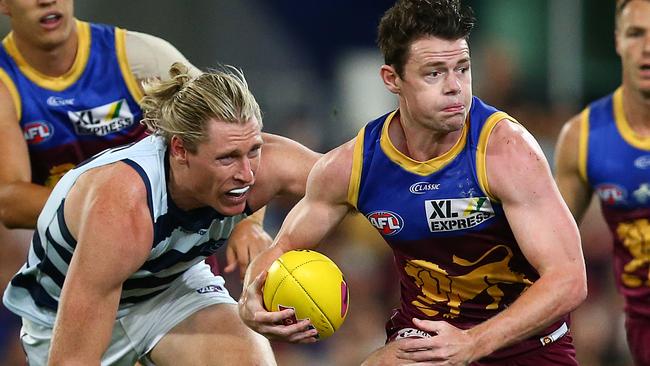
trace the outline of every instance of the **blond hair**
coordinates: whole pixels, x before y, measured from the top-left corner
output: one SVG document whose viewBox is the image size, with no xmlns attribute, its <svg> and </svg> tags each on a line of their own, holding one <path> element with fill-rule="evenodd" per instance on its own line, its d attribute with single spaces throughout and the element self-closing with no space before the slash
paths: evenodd
<svg viewBox="0 0 650 366">
<path fill-rule="evenodd" d="M 142 123 L 146 125 L 149 131 L 164 138 L 168 144 L 174 134 L 183 141 L 185 148 L 191 152 L 196 152 L 197 146 L 206 139 L 206 123 L 211 119 L 234 123 L 244 123 L 254 118 L 262 125 L 262 120 L 259 106 L 249 89 L 246 81 L 242 72 L 231 66 L 224 66 L 219 69 L 203 73 L 195 77 L 190 76 L 188 67 L 181 63 L 175 62 L 169 71 L 170 79 L 165 81 L 155 80 L 149 81 L 144 84 L 145 96 L 142 101 L 143 117 Z"/>
</svg>

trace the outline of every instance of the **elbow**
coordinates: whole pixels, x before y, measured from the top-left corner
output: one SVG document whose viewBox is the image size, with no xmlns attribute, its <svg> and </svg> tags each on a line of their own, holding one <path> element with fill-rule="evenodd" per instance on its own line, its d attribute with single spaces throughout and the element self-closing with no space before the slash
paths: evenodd
<svg viewBox="0 0 650 366">
<path fill-rule="evenodd" d="M 561 299 L 567 307 L 567 312 L 573 311 L 579 306 L 586 300 L 588 294 L 588 290 L 586 273 L 583 265 L 581 269 L 571 272 L 570 271 L 571 279 L 567 288 L 566 295 Z"/>
</svg>

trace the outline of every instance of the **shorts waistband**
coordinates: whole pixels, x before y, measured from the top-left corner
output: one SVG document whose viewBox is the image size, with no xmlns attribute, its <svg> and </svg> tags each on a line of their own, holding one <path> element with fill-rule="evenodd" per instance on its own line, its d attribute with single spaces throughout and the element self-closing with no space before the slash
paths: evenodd
<svg viewBox="0 0 650 366">
<path fill-rule="evenodd" d="M 539 339 L 542 344 L 542 346 L 546 346 L 556 341 L 563 336 L 568 333 L 569 329 L 567 324 L 564 321 L 556 330 L 549 334 L 545 336 L 539 338 Z"/>
</svg>

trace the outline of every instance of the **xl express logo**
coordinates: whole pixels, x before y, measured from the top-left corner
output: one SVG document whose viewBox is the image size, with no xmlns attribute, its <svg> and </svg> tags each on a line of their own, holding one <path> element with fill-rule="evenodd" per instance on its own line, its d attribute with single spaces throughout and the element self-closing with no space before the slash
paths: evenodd
<svg viewBox="0 0 650 366">
<path fill-rule="evenodd" d="M 121 98 L 121 100 L 87 110 L 77 111 L 69 111 L 68 115 L 78 135 L 88 135 L 105 136 L 131 126 L 134 122 L 134 117 L 126 100 Z"/>
<path fill-rule="evenodd" d="M 378 211 L 374 211 L 370 213 L 366 216 L 369 221 L 382 235 L 387 236 L 391 236 L 396 234 L 401 231 L 404 225 L 403 219 L 397 214 L 393 212 L 384 210 L 380 210 Z"/>
<path fill-rule="evenodd" d="M 34 145 L 39 144 L 49 139 L 53 134 L 53 126 L 49 123 L 45 121 L 36 121 L 27 123 L 23 127 L 23 132 L 24 138 L 29 145 Z"/>
<path fill-rule="evenodd" d="M 494 217 L 494 210 L 490 201 L 487 197 L 473 197 L 469 198 L 436 200 L 429 200 L 425 201 L 425 207 L 429 228 L 431 232 L 443 232 L 460 230 L 474 227 Z"/>
</svg>

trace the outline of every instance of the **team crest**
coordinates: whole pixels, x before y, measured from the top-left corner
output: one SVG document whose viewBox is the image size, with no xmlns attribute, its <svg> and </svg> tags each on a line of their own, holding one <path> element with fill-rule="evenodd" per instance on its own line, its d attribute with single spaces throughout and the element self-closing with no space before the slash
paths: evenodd
<svg viewBox="0 0 650 366">
<path fill-rule="evenodd" d="M 384 210 L 380 210 L 369 213 L 366 217 L 370 222 L 382 235 L 387 236 L 391 236 L 396 234 L 401 231 L 404 225 L 403 219 L 397 214 L 393 212 Z"/>
<path fill-rule="evenodd" d="M 120 131 L 134 124 L 134 117 L 126 100 L 122 99 L 117 101 L 101 106 L 86 110 L 78 111 L 69 111 L 68 115 L 78 135 L 86 135 L 105 136 Z"/>
<path fill-rule="evenodd" d="M 434 200 L 428 200 L 424 202 L 425 206 L 425 210 L 429 228 L 431 232 L 444 232 L 460 230 L 471 228 L 479 225 L 495 216 L 494 210 L 488 197 L 471 197 L 469 198 Z"/>
</svg>

